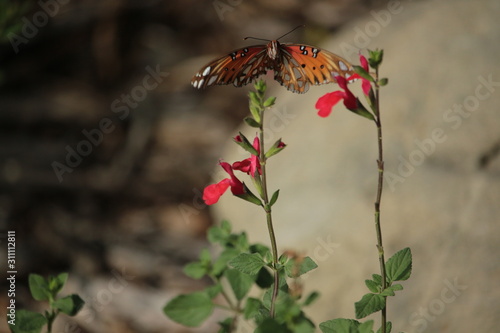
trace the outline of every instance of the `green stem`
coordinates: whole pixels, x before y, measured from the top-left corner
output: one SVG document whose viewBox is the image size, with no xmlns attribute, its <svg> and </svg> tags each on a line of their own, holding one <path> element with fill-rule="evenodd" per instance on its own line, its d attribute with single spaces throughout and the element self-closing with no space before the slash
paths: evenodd
<svg viewBox="0 0 500 333">
<path fill-rule="evenodd" d="M 375 225 L 377 237 L 377 244 L 379 259 L 382 282 L 382 290 L 386 290 L 386 275 L 384 253 L 380 220 L 380 208 L 383 186 L 383 178 L 384 168 L 382 136 L 382 128 L 379 98 L 379 87 L 377 83 L 375 88 L 376 92 L 375 122 L 377 127 L 378 145 L 378 158 L 377 162 L 378 170 L 378 185 L 375 206 Z M 387 312 L 386 314 L 387 305 L 385 305 L 381 312 L 381 333 L 386 333 L 386 326 Z M 378 79 L 378 67 L 376 70 L 376 76 Z"/>
<path fill-rule="evenodd" d="M 267 188 L 266 171 L 266 160 L 264 146 L 264 116 L 263 111 L 260 112 L 261 120 L 259 129 L 260 139 L 260 154 L 259 158 L 261 165 L 261 175 L 262 191 L 264 203 L 264 208 L 266 215 L 267 225 L 271 243 L 272 255 L 272 263 L 274 271 L 274 286 L 271 300 L 270 311 L 270 315 L 273 319 L 275 312 L 275 303 L 277 298 L 279 286 L 279 273 L 277 268 L 278 260 L 278 255 L 276 239 L 273 226 L 272 219 L 271 208 L 269 204 L 269 200 Z"/>
</svg>

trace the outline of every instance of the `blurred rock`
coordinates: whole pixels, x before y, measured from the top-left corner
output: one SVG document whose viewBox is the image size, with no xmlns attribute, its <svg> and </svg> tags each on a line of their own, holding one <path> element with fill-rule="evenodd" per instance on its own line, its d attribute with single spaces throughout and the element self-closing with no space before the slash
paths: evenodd
<svg viewBox="0 0 500 333">
<path fill-rule="evenodd" d="M 396 297 L 388 299 L 388 315 L 396 331 L 417 332 L 493 332 L 499 323 L 500 291 L 498 284 L 500 273 L 498 258 L 500 202 L 500 169 L 499 142 L 500 68 L 497 63 L 500 52 L 500 5 L 496 0 L 466 1 L 400 2 L 398 7 L 380 9 L 347 27 L 324 47 L 357 62 L 357 50 L 383 48 L 386 52 L 381 74 L 391 81 L 381 92 L 386 176 L 382 201 L 382 224 L 386 257 L 407 246 L 411 247 L 413 255 L 413 274 Z M 287 114 L 286 120 L 272 128 L 268 143 L 281 136 L 289 147 L 268 164 L 270 191 L 280 188 L 280 198 L 273 211 L 280 253 L 291 248 L 311 256 L 320 267 L 304 279 L 307 290 L 319 290 L 323 296 L 308 312 L 316 323 L 337 317 L 354 318 L 354 304 L 367 290 L 363 281 L 379 271 L 373 213 L 377 179 L 376 129 L 371 123 L 346 111 L 338 105 L 328 119 L 319 119 L 314 108 L 317 98 L 339 87 L 331 85 L 313 88 L 304 96 L 291 94 L 278 85 L 267 83 L 277 89 L 270 92 L 278 97 L 276 106 L 268 116 L 268 120 Z M 229 219 L 237 230 L 246 230 L 251 241 L 269 243 L 263 212 L 257 207 L 227 195 L 214 208 L 218 219 Z M 241 160 L 243 155 L 232 143 L 222 157 L 228 161 Z M 245 126 L 243 130 L 251 135 L 252 130 Z M 262 216 L 260 225 L 254 218 Z"/>
</svg>

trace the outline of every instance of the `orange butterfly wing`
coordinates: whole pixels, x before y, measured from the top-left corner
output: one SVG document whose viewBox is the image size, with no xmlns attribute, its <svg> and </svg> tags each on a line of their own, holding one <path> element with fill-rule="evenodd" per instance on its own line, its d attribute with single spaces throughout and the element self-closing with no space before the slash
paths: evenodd
<svg viewBox="0 0 500 333">
<path fill-rule="evenodd" d="M 354 74 L 351 64 L 341 57 L 328 51 L 317 48 L 312 46 L 300 44 L 280 44 L 281 59 L 281 63 L 279 67 L 275 69 L 275 80 L 292 92 L 301 93 L 307 92 L 310 86 L 336 82 L 335 77 L 339 75 L 345 77 Z"/>
<path fill-rule="evenodd" d="M 226 85 L 232 83 L 238 87 L 248 84 L 255 78 L 271 69 L 271 63 L 267 54 L 267 50 L 265 45 L 257 45 L 255 46 L 250 46 L 236 50 L 227 55 L 217 59 L 207 64 L 192 78 L 191 83 L 195 88 L 204 88 L 213 85 Z"/>
</svg>

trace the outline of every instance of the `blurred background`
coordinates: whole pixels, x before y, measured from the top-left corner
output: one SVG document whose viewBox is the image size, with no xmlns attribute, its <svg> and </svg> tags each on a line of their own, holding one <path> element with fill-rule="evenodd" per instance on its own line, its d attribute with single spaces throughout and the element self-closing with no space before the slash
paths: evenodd
<svg viewBox="0 0 500 333">
<path fill-rule="evenodd" d="M 246 94 L 250 88 L 218 87 L 200 91 L 189 86 L 190 79 L 206 61 L 248 44 L 241 39 L 248 35 L 272 40 L 301 24 L 308 25 L 283 40 L 317 45 L 353 19 L 382 6 L 383 1 L 369 0 L 298 1 L 294 0 L 264 1 L 97 0 L 77 1 L 48 0 L 44 1 L 2 1 L 0 5 L 0 208 L 1 256 L 6 259 L 5 237 L 7 230 L 16 230 L 16 259 L 17 267 L 16 306 L 42 312 L 46 305 L 32 300 L 27 287 L 28 273 L 51 275 L 69 271 L 70 279 L 62 294 L 79 293 L 87 303 L 83 313 L 75 318 L 58 318 L 56 332 L 211 332 L 214 326 L 191 329 L 182 328 L 162 315 L 161 309 L 172 296 L 202 288 L 209 281 L 193 281 L 182 274 L 182 266 L 196 258 L 200 249 L 206 246 L 205 231 L 213 223 L 209 210 L 201 203 L 200 192 L 209 183 L 224 146 L 247 112 Z M 110 290 L 110 280 L 121 278 L 123 291 Z M 7 301 L 6 293 L 1 292 L 2 310 Z M 7 332 L 7 326 L 2 319 L 0 331 Z M 2 290 L 6 290 L 6 279 L 1 279 Z M 2 258 L 2 274 L 6 271 Z"/>
</svg>

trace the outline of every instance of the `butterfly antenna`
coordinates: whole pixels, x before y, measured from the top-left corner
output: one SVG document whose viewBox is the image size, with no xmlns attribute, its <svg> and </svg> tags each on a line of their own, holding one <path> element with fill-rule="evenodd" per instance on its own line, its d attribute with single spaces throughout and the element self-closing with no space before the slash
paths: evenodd
<svg viewBox="0 0 500 333">
<path fill-rule="evenodd" d="M 305 24 L 301 24 L 303 25 L 300 25 L 296 27 L 290 31 L 278 38 L 275 40 L 278 40 L 282 38 L 296 30 L 302 27 L 305 27 Z"/>
<path fill-rule="evenodd" d="M 242 39 L 244 40 L 251 39 L 263 41 L 269 42 L 270 40 L 258 38 L 252 37 L 246 37 Z"/>
<path fill-rule="evenodd" d="M 290 31 L 275 40 L 278 40 L 282 38 L 291 33 L 299 28 L 304 27 L 305 27 L 305 24 L 303 24 L 296 27 Z M 251 37 L 245 37 L 244 40 L 251 39 L 263 41 L 265 41 L 269 42 L 271 40 L 266 39 Z"/>
</svg>

